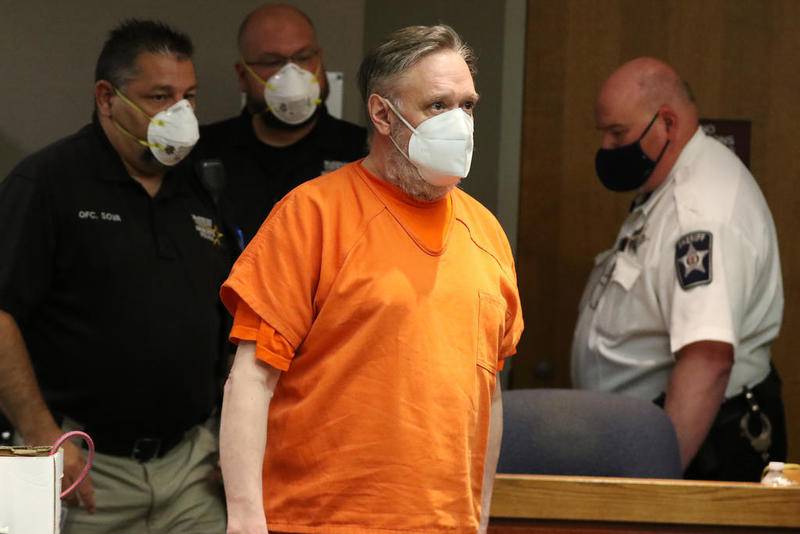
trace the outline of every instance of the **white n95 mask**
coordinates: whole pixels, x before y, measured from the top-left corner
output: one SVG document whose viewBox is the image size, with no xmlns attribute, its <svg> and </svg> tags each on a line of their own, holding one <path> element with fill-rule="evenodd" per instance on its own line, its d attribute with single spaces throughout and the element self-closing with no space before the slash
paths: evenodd
<svg viewBox="0 0 800 534">
<path fill-rule="evenodd" d="M 412 133 L 408 147 L 408 155 L 390 138 L 395 147 L 417 168 L 422 178 L 431 185 L 443 187 L 455 184 L 469 173 L 474 145 L 473 140 L 474 123 L 472 117 L 459 107 L 426 119 L 415 128 L 400 114 L 391 102 L 385 100 L 391 109 Z"/>
<path fill-rule="evenodd" d="M 291 62 L 286 63 L 282 68 L 267 80 L 263 80 L 243 61 L 242 63 L 254 78 L 264 84 L 264 98 L 270 112 L 279 120 L 290 125 L 302 124 L 312 116 L 321 102 L 320 98 L 320 85 L 316 76 L 312 73 Z"/>
<path fill-rule="evenodd" d="M 191 104 L 185 99 L 180 100 L 168 108 L 151 117 L 141 108 L 116 89 L 115 90 L 118 96 L 129 105 L 146 116 L 150 120 L 147 131 L 147 140 L 140 139 L 114 121 L 115 126 L 144 146 L 149 148 L 154 157 L 162 164 L 168 166 L 174 166 L 187 156 L 199 139 L 199 131 L 198 122 Z"/>
<path fill-rule="evenodd" d="M 199 139 L 199 130 L 198 123 L 191 104 L 184 99 L 157 114 L 152 118 L 147 132 L 150 149 L 158 161 L 167 166 L 175 165 L 187 156 Z"/>
</svg>

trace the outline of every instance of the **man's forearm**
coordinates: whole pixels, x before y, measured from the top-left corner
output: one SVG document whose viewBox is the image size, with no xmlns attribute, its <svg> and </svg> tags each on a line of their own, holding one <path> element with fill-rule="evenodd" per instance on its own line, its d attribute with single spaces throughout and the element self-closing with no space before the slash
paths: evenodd
<svg viewBox="0 0 800 534">
<path fill-rule="evenodd" d="M 12 316 L 0 309 L 0 407 L 16 430 L 27 443 L 35 445 L 50 445 L 61 433 L 52 416 L 44 400 L 36 379 L 25 344 L 17 324 Z"/>
<path fill-rule="evenodd" d="M 675 366 L 670 377 L 665 404 L 665 409 L 672 421 L 676 431 L 680 449 L 682 465 L 684 470 L 694 457 L 705 439 L 723 400 L 733 361 L 733 350 L 730 344 L 710 341 L 701 341 L 682 348 Z"/>
<path fill-rule="evenodd" d="M 502 395 L 500 384 L 500 378 L 498 374 L 496 383 L 496 387 L 492 397 L 488 439 L 486 456 L 485 460 L 482 492 L 480 533 L 487 532 L 495 476 L 501 445 L 503 428 Z"/>
<path fill-rule="evenodd" d="M 225 386 L 225 393 L 222 411 L 220 437 L 220 456 L 230 520 L 239 520 L 257 515 L 263 516 L 262 483 L 262 466 L 267 437 L 267 418 L 270 400 L 279 376 L 281 372 L 255 360 L 255 344 L 251 342 L 242 342 L 237 351 L 233 367 Z"/>
</svg>

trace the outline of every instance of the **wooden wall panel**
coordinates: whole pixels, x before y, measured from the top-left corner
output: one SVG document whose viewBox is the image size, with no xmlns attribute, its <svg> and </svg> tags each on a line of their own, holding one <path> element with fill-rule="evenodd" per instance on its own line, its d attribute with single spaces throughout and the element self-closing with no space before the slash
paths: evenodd
<svg viewBox="0 0 800 534">
<path fill-rule="evenodd" d="M 790 454 L 796 461 L 800 454 L 800 355 L 800 249 L 793 240 L 800 231 L 800 134 L 800 34 L 795 30 L 800 17 L 800 2 L 793 0 L 529 0 L 519 224 L 518 271 L 526 321 L 526 331 L 511 375 L 511 387 L 569 387 L 569 350 L 580 296 L 594 256 L 609 246 L 625 215 L 631 197 L 605 191 L 594 176 L 593 159 L 600 137 L 594 129 L 593 106 L 600 83 L 620 64 L 639 55 L 653 55 L 673 64 L 694 89 L 702 117 L 744 119 L 752 121 L 751 167 L 772 209 L 780 239 L 786 303 L 783 331 L 773 347 L 773 357 L 784 379 L 790 437 Z"/>
<path fill-rule="evenodd" d="M 555 2 L 529 2 L 522 144 L 522 158 L 518 244 L 518 262 L 524 273 L 519 278 L 520 290 L 528 302 L 526 309 L 531 311 L 535 317 L 534 321 L 527 320 L 525 336 L 521 346 L 525 356 L 514 363 L 511 386 L 515 387 L 517 380 L 532 377 L 532 369 L 542 354 L 548 354 L 555 349 L 556 338 L 548 334 L 554 330 L 558 314 L 549 313 L 558 291 L 554 282 L 557 264 L 538 260 L 544 257 L 558 257 L 556 237 L 562 200 L 561 191 L 562 147 L 560 136 L 564 126 L 564 74 L 566 62 L 566 50 L 558 37 L 566 31 L 568 11 Z M 546 20 L 547 24 L 531 31 L 531 20 Z M 533 350 L 532 340 L 536 340 L 537 350 Z M 558 376 L 558 381 L 563 381 L 564 376 Z"/>
</svg>

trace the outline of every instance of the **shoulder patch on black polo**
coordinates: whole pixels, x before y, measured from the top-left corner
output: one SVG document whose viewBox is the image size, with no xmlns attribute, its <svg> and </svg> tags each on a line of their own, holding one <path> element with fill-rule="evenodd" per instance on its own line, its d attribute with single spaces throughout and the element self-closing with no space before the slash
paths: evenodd
<svg viewBox="0 0 800 534">
<path fill-rule="evenodd" d="M 697 231 L 689 233 L 678 239 L 676 244 L 675 261 L 676 273 L 679 282 L 684 291 L 696 286 L 712 283 L 712 233 L 705 231 Z"/>
</svg>

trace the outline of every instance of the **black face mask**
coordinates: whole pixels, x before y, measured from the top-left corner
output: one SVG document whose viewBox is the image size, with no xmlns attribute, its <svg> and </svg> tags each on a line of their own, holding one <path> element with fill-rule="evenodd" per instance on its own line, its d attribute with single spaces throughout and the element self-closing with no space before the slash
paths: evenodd
<svg viewBox="0 0 800 534">
<path fill-rule="evenodd" d="M 640 137 L 634 143 L 611 149 L 599 149 L 596 154 L 595 165 L 597 175 L 603 185 L 612 191 L 623 192 L 636 190 L 644 185 L 663 155 L 670 141 L 667 141 L 655 161 L 651 160 L 644 152 L 641 147 L 640 142 L 650 129 L 658 116 L 657 112 Z"/>
</svg>

